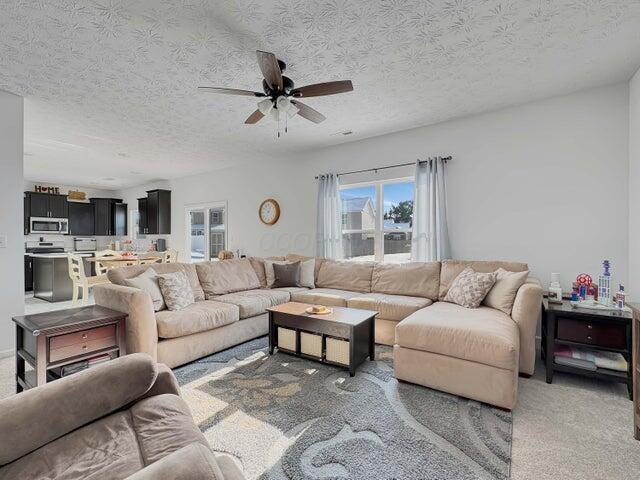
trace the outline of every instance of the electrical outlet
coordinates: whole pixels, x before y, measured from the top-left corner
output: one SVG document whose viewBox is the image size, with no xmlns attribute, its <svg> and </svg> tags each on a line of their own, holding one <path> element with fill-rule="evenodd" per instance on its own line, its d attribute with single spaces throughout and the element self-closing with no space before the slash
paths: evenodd
<svg viewBox="0 0 640 480">
<path fill-rule="evenodd" d="M 6 248 L 7 246 L 7 236 L 5 235 L 0 235 L 0 248 Z"/>
</svg>

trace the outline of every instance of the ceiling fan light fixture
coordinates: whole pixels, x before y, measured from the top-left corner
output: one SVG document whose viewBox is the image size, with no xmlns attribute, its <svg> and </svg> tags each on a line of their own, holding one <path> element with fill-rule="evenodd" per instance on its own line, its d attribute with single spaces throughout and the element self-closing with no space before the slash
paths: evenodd
<svg viewBox="0 0 640 480">
<path fill-rule="evenodd" d="M 275 121 L 279 121 L 279 110 L 276 108 L 272 108 L 270 111 L 271 116 Z"/>
<path fill-rule="evenodd" d="M 288 117 L 291 118 L 295 116 L 299 112 L 299 108 L 294 105 L 291 102 L 287 112 Z"/>
<path fill-rule="evenodd" d="M 258 109 L 263 115 L 267 115 L 271 112 L 273 108 L 273 104 L 271 99 L 269 98 L 258 102 Z"/>
</svg>

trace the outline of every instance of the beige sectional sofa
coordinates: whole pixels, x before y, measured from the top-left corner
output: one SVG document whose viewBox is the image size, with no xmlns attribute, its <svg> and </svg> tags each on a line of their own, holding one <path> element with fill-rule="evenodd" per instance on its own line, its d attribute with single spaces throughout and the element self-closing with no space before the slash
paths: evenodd
<svg viewBox="0 0 640 480">
<path fill-rule="evenodd" d="M 509 409 L 515 405 L 518 373 L 532 375 L 535 365 L 535 334 L 541 307 L 542 289 L 537 281 L 530 279 L 518 290 L 511 315 L 485 306 L 469 309 L 443 301 L 452 282 L 467 265 L 481 272 L 491 272 L 501 268 L 514 273 L 529 270 L 525 263 L 482 261 L 454 261 L 396 264 L 315 259 L 315 288 L 266 288 L 264 259 L 252 258 L 194 264 L 163 264 L 123 268 L 109 272 L 110 285 L 95 286 L 96 303 L 128 313 L 127 340 L 129 351 L 148 353 L 161 362 L 173 367 L 268 333 L 266 308 L 289 301 L 376 310 L 376 342 L 393 346 L 396 378 L 468 397 Z M 149 294 L 125 285 L 125 279 L 139 275 L 147 268 L 152 268 L 161 273 L 183 270 L 187 274 L 197 302 L 183 310 L 154 312 Z M 285 258 L 291 261 L 311 259 L 298 255 L 289 255 Z"/>
</svg>

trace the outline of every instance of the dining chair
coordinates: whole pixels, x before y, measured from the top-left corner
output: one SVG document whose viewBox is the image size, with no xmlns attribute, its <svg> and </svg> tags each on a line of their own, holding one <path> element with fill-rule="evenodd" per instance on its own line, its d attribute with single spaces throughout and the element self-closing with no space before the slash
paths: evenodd
<svg viewBox="0 0 640 480">
<path fill-rule="evenodd" d="M 167 249 L 164 253 L 163 263 L 177 263 L 178 261 L 179 253 L 177 250 L 173 249 Z"/>
<path fill-rule="evenodd" d="M 107 261 L 109 257 L 120 257 L 120 253 L 114 250 L 108 249 L 104 249 L 106 250 L 96 251 L 94 255 L 96 259 L 95 266 L 95 270 L 97 275 L 105 275 L 109 269 L 113 268 L 113 265 L 110 265 L 106 262 L 100 262 L 99 259 L 103 258 Z"/>
<path fill-rule="evenodd" d="M 68 263 L 69 275 L 73 285 L 72 302 L 75 306 L 78 302 L 80 291 L 82 288 L 82 306 L 87 303 L 90 288 L 96 285 L 109 282 L 106 275 L 86 276 L 84 266 L 83 257 L 73 254 L 68 254 Z"/>
</svg>

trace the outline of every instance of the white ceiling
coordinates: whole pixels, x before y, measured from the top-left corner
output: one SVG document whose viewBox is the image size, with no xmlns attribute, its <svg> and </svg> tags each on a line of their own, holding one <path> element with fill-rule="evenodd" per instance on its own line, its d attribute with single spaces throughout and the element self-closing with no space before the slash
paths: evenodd
<svg viewBox="0 0 640 480">
<path fill-rule="evenodd" d="M 0 88 L 25 96 L 25 176 L 35 180 L 116 188 L 143 183 L 152 179 L 178 177 L 251 161 L 266 161 L 273 157 L 432 123 L 510 105 L 628 79 L 640 63 L 640 2 L 636 0 L 331 0 L 325 1 L 283 0 L 152 0 L 140 1 L 116 0 L 0 0 Z M 268 118 L 251 127 L 242 123 L 255 108 L 256 99 L 198 94 L 197 85 L 258 89 L 261 79 L 255 58 L 255 49 L 271 51 L 288 63 L 287 73 L 298 85 L 338 79 L 353 79 L 354 93 L 304 100 L 327 116 L 326 122 L 317 126 L 297 116 L 289 122 L 289 134 L 277 140 L 275 123 Z M 352 129 L 355 134 L 346 137 L 336 133 Z"/>
</svg>

